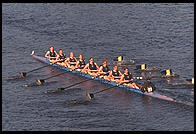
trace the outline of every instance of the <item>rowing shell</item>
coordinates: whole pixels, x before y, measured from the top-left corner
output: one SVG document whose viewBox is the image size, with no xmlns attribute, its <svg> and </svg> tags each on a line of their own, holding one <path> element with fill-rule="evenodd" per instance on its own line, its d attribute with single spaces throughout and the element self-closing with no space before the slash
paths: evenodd
<svg viewBox="0 0 196 134">
<path fill-rule="evenodd" d="M 77 75 L 92 79 L 100 81 L 102 83 L 103 83 L 119 87 L 119 89 L 124 89 L 131 92 L 134 92 L 149 96 L 156 98 L 157 98 L 170 101 L 174 101 L 174 99 L 163 95 L 157 94 L 159 93 L 154 92 L 146 93 L 148 92 L 143 92 L 140 90 L 133 88 L 123 85 L 117 85 L 117 83 L 106 80 L 101 78 L 95 77 L 95 78 L 88 74 L 86 74 L 76 70 L 74 70 L 70 72 L 74 73 L 72 74 L 77 74 Z M 47 64 L 51 64 L 50 65 L 66 71 L 70 71 L 71 70 L 69 68 L 61 66 L 57 64 L 54 64 L 50 63 L 49 59 L 48 59 L 44 57 L 37 56 L 33 54 L 32 53 L 33 58 L 34 58 L 39 61 Z"/>
</svg>

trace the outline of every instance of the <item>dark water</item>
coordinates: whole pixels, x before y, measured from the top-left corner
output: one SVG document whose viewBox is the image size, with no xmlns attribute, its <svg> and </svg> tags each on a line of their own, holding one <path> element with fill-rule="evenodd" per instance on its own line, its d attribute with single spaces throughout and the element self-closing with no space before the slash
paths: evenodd
<svg viewBox="0 0 196 134">
<path fill-rule="evenodd" d="M 27 71 L 45 65 L 37 61 L 33 60 L 30 54 L 33 49 L 37 55 L 43 55 L 48 49 L 50 45 L 54 45 L 56 50 L 62 48 L 67 55 L 72 51 L 77 55 L 83 53 L 86 59 L 91 56 L 108 58 L 123 55 L 127 60 L 135 59 L 136 64 L 146 63 L 150 67 L 157 67 L 163 69 L 171 68 L 175 72 L 183 79 L 194 77 L 194 8 L 194 4 L 152 4 L 148 3 L 142 4 L 118 4 L 114 3 L 96 4 L 74 4 L 70 3 L 66 4 L 3 4 L 2 11 L 2 77 L 4 78 L 16 75 L 22 71 Z M 106 88 L 109 86 L 95 81 L 89 81 L 79 85 L 67 91 L 57 94 L 43 94 L 44 91 L 66 86 L 76 82 L 84 80 L 84 78 L 68 73 L 49 80 L 47 85 L 39 87 L 30 87 L 26 88 L 21 85 L 34 82 L 38 78 L 45 78 L 64 71 L 47 67 L 28 75 L 27 79 L 15 81 L 2 81 L 2 130 L 140 130 L 194 130 L 194 90 L 190 87 L 171 87 L 167 81 L 153 81 L 157 87 L 157 92 L 174 98 L 181 101 L 186 104 L 165 101 L 141 95 L 136 93 L 132 93 L 116 88 L 95 95 L 95 99 L 85 104 L 69 104 L 65 103 L 74 100 L 86 100 L 86 92 L 92 92 Z"/>
</svg>

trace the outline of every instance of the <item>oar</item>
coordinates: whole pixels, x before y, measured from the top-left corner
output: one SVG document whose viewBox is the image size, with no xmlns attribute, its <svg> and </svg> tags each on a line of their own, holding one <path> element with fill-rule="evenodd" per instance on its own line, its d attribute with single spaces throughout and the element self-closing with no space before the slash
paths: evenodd
<svg viewBox="0 0 196 134">
<path fill-rule="evenodd" d="M 20 72 L 19 75 L 20 73 L 20 78 L 24 78 L 25 77 L 27 73 L 33 72 L 40 69 L 44 68 L 53 64 L 57 63 L 59 61 L 56 61 L 56 62 L 48 64 L 38 68 L 32 70 L 27 72 Z"/>
<path fill-rule="evenodd" d="M 136 63 L 135 62 L 134 60 L 128 60 L 130 61 L 126 60 L 127 61 L 124 60 L 122 61 L 117 63 L 117 65 L 122 66 L 132 66 Z"/>
<path fill-rule="evenodd" d="M 89 79 L 76 83 L 63 88 L 59 88 L 56 90 L 52 90 L 46 91 L 43 93 L 55 93 L 66 89 L 74 86 L 80 84 L 94 79 L 94 77 L 91 78 L 93 79 Z"/>
<path fill-rule="evenodd" d="M 61 91 L 69 88 L 82 83 L 89 81 L 94 79 L 94 77 L 91 79 L 89 79 L 76 83 L 63 88 L 58 88 L 58 92 L 60 90 Z"/>
<path fill-rule="evenodd" d="M 37 79 L 36 83 L 38 84 L 36 85 L 41 85 L 46 82 L 44 81 L 47 80 L 51 78 L 56 77 L 58 76 L 66 73 L 70 71 L 65 71 L 65 72 L 52 76 L 49 77 L 44 79 Z"/>
<path fill-rule="evenodd" d="M 58 76 L 66 73 L 70 71 L 65 71 L 65 72 L 52 76 L 49 77 L 44 79 L 37 79 L 35 83 L 27 84 L 23 85 L 26 87 L 30 87 L 28 86 L 35 85 L 33 86 L 38 85 L 39 86 L 43 84 L 44 82 L 45 84 L 45 80 L 55 77 L 57 77 Z"/>
<path fill-rule="evenodd" d="M 119 56 L 117 57 L 109 57 L 109 59 L 112 59 L 114 61 L 120 61 L 118 62 L 123 61 L 123 56 Z M 103 57 L 96 57 L 93 59 L 106 59 Z"/>
<path fill-rule="evenodd" d="M 62 91 L 69 88 L 82 83 L 89 81 L 94 79 L 94 77 L 91 79 L 89 79 L 76 83 L 63 88 L 59 88 L 56 90 L 52 90 L 46 91 L 43 93 L 56 93 L 60 91 Z"/>
<path fill-rule="evenodd" d="M 131 60 L 129 61 L 125 61 L 124 63 L 124 61 L 116 63 L 112 62 L 110 62 L 106 65 L 111 66 L 117 65 L 120 66 L 133 66 L 135 63 L 135 61 Z"/>
<path fill-rule="evenodd" d="M 118 84 L 114 85 L 114 86 L 101 90 L 94 93 L 88 93 L 87 95 L 89 101 L 91 99 L 94 98 L 94 94 L 95 94 L 108 90 L 112 88 L 117 87 L 120 85 Z"/>
<path fill-rule="evenodd" d="M 146 64 L 142 64 L 140 65 L 136 65 L 136 69 L 133 69 L 137 72 L 144 72 L 142 71 L 147 72 L 158 72 L 162 69 L 156 68 L 146 68 L 147 65 Z"/>
</svg>

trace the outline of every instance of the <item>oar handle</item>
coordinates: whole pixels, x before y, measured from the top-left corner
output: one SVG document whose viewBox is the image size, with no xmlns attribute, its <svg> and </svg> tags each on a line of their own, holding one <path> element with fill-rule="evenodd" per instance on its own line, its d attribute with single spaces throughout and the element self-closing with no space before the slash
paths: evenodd
<svg viewBox="0 0 196 134">
<path fill-rule="evenodd" d="M 108 90 L 115 87 L 118 87 L 120 85 L 117 85 L 110 87 L 96 92 L 92 94 L 96 94 L 102 92 L 106 90 Z"/>
</svg>

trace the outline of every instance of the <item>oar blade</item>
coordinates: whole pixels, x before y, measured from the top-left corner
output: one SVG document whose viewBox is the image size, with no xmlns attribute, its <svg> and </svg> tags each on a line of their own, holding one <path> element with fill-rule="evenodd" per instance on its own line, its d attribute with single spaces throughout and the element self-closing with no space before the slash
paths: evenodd
<svg viewBox="0 0 196 134">
<path fill-rule="evenodd" d="M 8 78 L 3 79 L 8 81 L 11 80 L 18 80 L 23 78 L 27 75 L 26 74 L 25 72 L 21 72 L 20 71 L 19 76 L 13 76 L 9 78 Z"/>
<path fill-rule="evenodd" d="M 20 74 L 20 78 L 24 78 L 25 77 L 27 73 L 23 72 L 18 73 Z"/>
<path fill-rule="evenodd" d="M 36 84 L 39 85 L 43 85 L 41 84 L 45 83 L 45 81 L 41 79 L 37 79 Z"/>
<path fill-rule="evenodd" d="M 34 49 L 31 54 L 32 55 L 36 54 L 35 53 Z"/>
<path fill-rule="evenodd" d="M 90 93 L 88 93 L 87 96 L 90 101 L 92 98 L 94 98 L 94 94 Z"/>
</svg>

